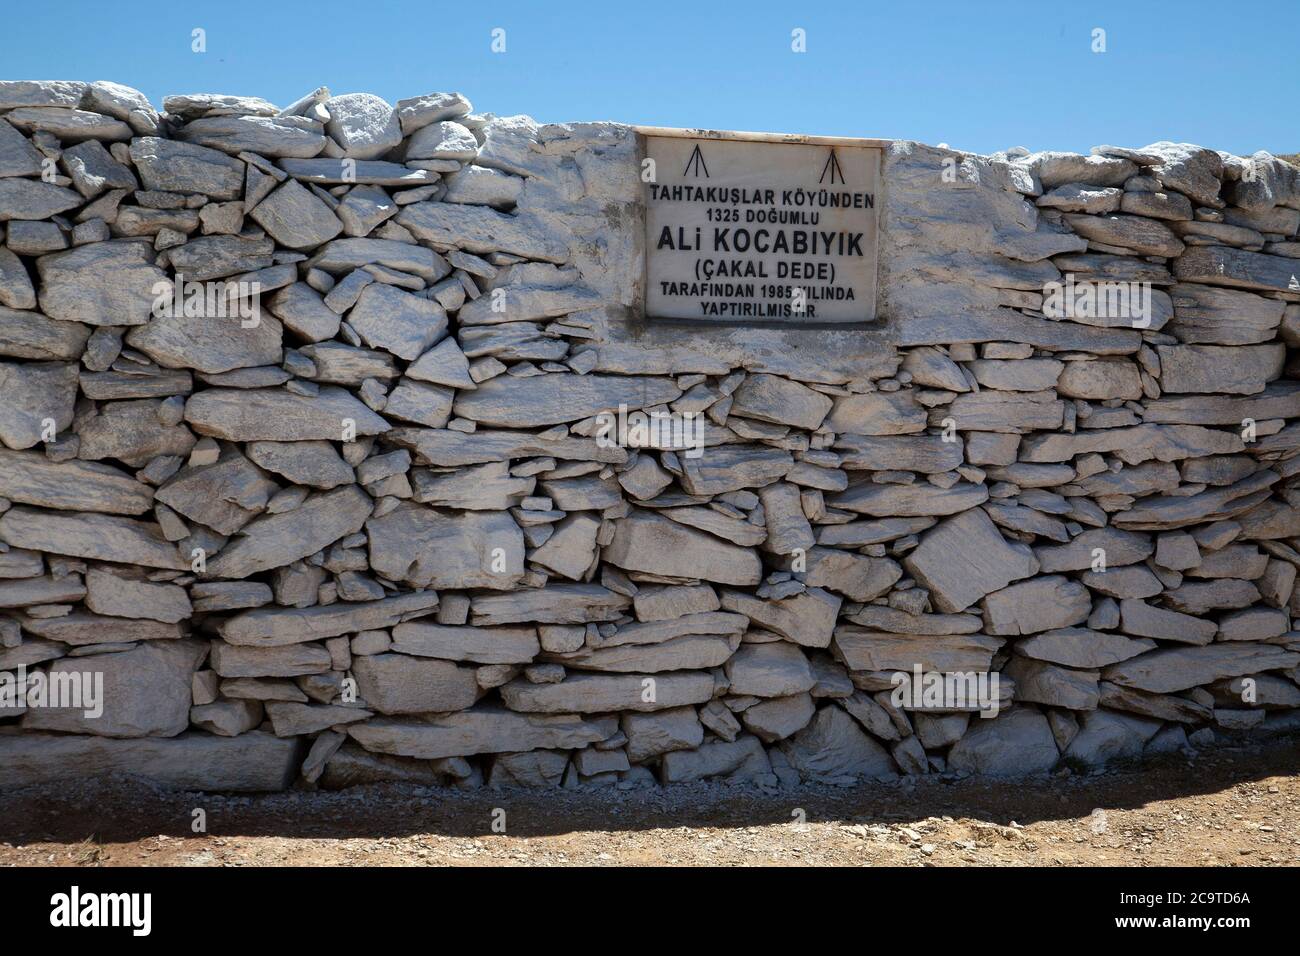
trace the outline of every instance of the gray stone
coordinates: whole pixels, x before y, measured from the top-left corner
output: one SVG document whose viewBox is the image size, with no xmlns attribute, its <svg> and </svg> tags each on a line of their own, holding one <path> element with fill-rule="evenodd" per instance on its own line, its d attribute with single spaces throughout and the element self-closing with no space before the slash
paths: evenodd
<svg viewBox="0 0 1300 956">
<path fill-rule="evenodd" d="M 305 117 L 288 116 L 272 117 L 249 115 L 232 116 L 207 116 L 192 120 L 175 132 L 175 138 L 181 141 L 212 148 L 231 154 L 249 152 L 268 157 L 286 157 L 309 159 L 318 155 L 327 144 L 319 123 Z"/>
<path fill-rule="evenodd" d="M 585 713 L 609 713 L 621 711 L 653 711 L 703 703 L 712 697 L 714 679 L 707 672 L 694 671 L 682 673 L 668 673 L 646 676 L 635 674 L 570 674 L 563 682 L 552 684 L 534 684 L 517 679 L 499 688 L 503 701 L 512 711 L 560 714 Z"/>
<path fill-rule="evenodd" d="M 441 625 L 422 621 L 399 624 L 392 633 L 392 651 L 418 657 L 429 657 L 452 661 L 469 661 L 482 664 L 530 663 L 540 650 L 537 631 L 534 627 L 501 627 L 497 628 Z"/>
<path fill-rule="evenodd" d="M 343 389 L 325 385 L 316 396 L 307 397 L 282 389 L 207 389 L 190 398 L 185 407 L 185 418 L 198 433 L 233 441 L 295 441 L 319 439 L 341 441 L 350 422 L 359 436 L 378 434 L 388 430 L 388 423 Z"/>
<path fill-rule="evenodd" d="M 343 231 L 343 224 L 327 204 L 296 180 L 290 179 L 273 191 L 249 212 L 249 216 L 270 234 L 280 245 L 293 249 L 309 249 L 329 241 Z"/>
<path fill-rule="evenodd" d="M 603 551 L 603 560 L 625 570 L 684 577 L 693 577 L 720 583 L 744 586 L 757 585 L 762 577 L 761 561 L 753 550 L 732 545 L 648 511 L 638 510 L 617 522 L 613 539 Z"/>
<path fill-rule="evenodd" d="M 447 332 L 447 313 L 436 303 L 382 283 L 375 283 L 365 288 L 348 318 L 349 323 L 369 346 L 386 350 L 408 361 L 415 360 Z"/>
<path fill-rule="evenodd" d="M 1103 679 L 1121 686 L 1154 693 L 1171 693 L 1228 678 L 1293 667 L 1300 662 L 1300 655 L 1274 645 L 1243 642 L 1234 642 L 1225 644 L 1159 649 L 1112 666 L 1103 671 Z"/>
<path fill-rule="evenodd" d="M 96 462 L 67 461 L 55 463 L 39 452 L 23 452 L 0 449 L 0 496 L 14 502 L 61 510 L 99 511 L 113 514 L 132 515 L 142 514 L 151 508 L 153 495 L 149 487 L 116 468 Z"/>
<path fill-rule="evenodd" d="M 243 189 L 245 163 L 219 151 L 196 145 L 154 137 L 140 137 L 131 142 L 130 155 L 146 189 L 186 194 L 199 193 L 218 200 L 239 199 Z"/>
<path fill-rule="evenodd" d="M 194 611 L 184 588 L 173 584 L 149 582 L 143 574 L 102 566 L 88 568 L 85 579 L 86 591 L 85 602 L 87 607 L 96 614 L 130 618 L 144 618 L 161 622 L 172 623 L 188 620 Z"/>
<path fill-rule="evenodd" d="M 994 776 L 1021 776 L 1051 770 L 1060 756 L 1047 718 L 1034 708 L 1017 706 L 992 719 L 974 720 L 964 737 L 953 745 L 948 755 L 948 769 Z"/>
<path fill-rule="evenodd" d="M 853 777 L 892 779 L 898 770 L 888 751 L 864 733 L 853 719 L 838 706 L 830 705 L 820 709 L 805 728 L 788 740 L 780 742 L 777 748 L 803 777 L 814 780 Z"/>
<path fill-rule="evenodd" d="M 342 150 L 344 156 L 360 160 L 377 159 L 402 142 L 403 132 L 396 112 L 385 100 L 371 93 L 351 93 L 331 97 L 323 104 L 331 118 L 325 129 Z"/>
<path fill-rule="evenodd" d="M 0 736 L 0 757 L 6 768 L 0 787 L 15 788 L 130 774 L 179 791 L 274 791 L 287 789 L 297 775 L 301 749 L 301 742 L 252 731 L 230 739 L 206 734 L 185 733 L 171 738 L 110 739 L 106 737 L 33 733 Z"/>
<path fill-rule="evenodd" d="M 217 628 L 227 647 L 238 646 L 260 650 L 324 639 L 344 634 L 389 628 L 407 620 L 430 613 L 438 607 L 438 594 L 426 591 L 398 595 L 374 601 L 301 608 L 268 607 L 255 609 L 221 621 Z M 247 675 L 223 674 L 223 676 L 264 676 L 255 673 Z"/>
<path fill-rule="evenodd" d="M 1039 563 L 1028 549 L 1007 544 L 985 512 L 973 509 L 943 522 L 925 535 L 920 544 L 902 563 L 928 589 L 935 606 L 941 611 L 954 612 L 963 610 L 990 593 L 1037 572 Z"/>
<path fill-rule="evenodd" d="M 39 299 L 41 310 L 51 318 L 97 326 L 103 325 L 122 326 L 142 325 L 150 320 L 159 288 L 170 298 L 171 283 L 166 274 L 154 264 L 154 254 L 148 243 L 136 240 L 124 239 L 90 244 L 73 249 L 42 256 L 36 261 L 41 283 Z"/>
<path fill-rule="evenodd" d="M 0 516 L 0 539 L 16 547 L 125 564 L 137 564 L 164 569 L 187 570 L 190 564 L 164 536 L 157 525 L 124 517 L 92 513 L 44 511 L 17 505 Z"/>
<path fill-rule="evenodd" d="M 447 661 L 413 658 L 393 652 L 355 658 L 352 665 L 360 697 L 373 709 L 387 715 L 456 711 L 471 707 L 480 695 L 473 668 L 461 667 Z"/>
<path fill-rule="evenodd" d="M 478 588 L 509 590 L 517 585 L 523 573 L 524 542 L 520 530 L 508 514 L 481 512 L 441 514 L 427 507 L 411 505 L 398 508 L 366 523 L 371 568 L 393 581 L 403 581 L 415 587 L 431 587 L 455 589 Z"/>
</svg>

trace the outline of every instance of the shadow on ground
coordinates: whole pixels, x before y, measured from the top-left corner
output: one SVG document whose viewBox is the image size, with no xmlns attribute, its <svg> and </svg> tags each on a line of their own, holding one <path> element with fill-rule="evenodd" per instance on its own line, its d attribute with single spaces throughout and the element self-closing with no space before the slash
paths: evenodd
<svg viewBox="0 0 1300 956">
<path fill-rule="evenodd" d="M 1300 738 L 1286 738 L 1262 744 L 1235 746 L 1087 775 L 1041 776 L 1017 780 L 910 778 L 894 783 L 842 788 L 811 786 L 769 792 L 751 787 L 702 784 L 643 790 L 537 791 L 452 790 L 393 785 L 363 787 L 339 792 L 303 791 L 258 795 L 200 794 L 158 790 L 134 780 L 89 781 L 0 793 L 0 842 L 12 848 L 30 844 L 122 843 L 149 837 L 191 838 L 195 808 L 205 810 L 208 835 L 300 839 L 397 838 L 417 834 L 463 837 L 491 836 L 498 809 L 507 811 L 511 837 L 536 837 L 587 831 L 628 831 L 694 827 L 745 828 L 790 823 L 801 811 L 808 822 L 907 825 L 944 816 L 1003 826 L 1085 817 L 1097 810 L 1132 810 L 1157 802 L 1217 793 L 1267 778 L 1300 775 Z"/>
</svg>

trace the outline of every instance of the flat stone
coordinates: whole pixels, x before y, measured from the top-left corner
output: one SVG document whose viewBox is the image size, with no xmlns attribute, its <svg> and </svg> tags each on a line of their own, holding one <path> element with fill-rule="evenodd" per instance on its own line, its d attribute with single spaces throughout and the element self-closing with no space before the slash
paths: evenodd
<svg viewBox="0 0 1300 956">
<path fill-rule="evenodd" d="M 1144 639 L 1136 639 L 1086 628 L 1069 627 L 1036 634 L 1013 645 L 1016 653 L 1038 660 L 1074 668 L 1095 669 L 1119 662 L 1156 648 L 1155 642 Z"/>
<path fill-rule="evenodd" d="M 139 400 L 103 403 L 96 412 L 77 419 L 74 429 L 79 439 L 78 457 L 87 460 L 114 458 L 134 468 L 142 468 L 158 456 L 187 456 L 195 443 L 194 437 L 185 426 L 164 424 L 160 416 L 162 400 Z"/>
<path fill-rule="evenodd" d="M 544 376 L 529 378 L 502 376 L 480 383 L 476 390 L 457 394 L 454 406 L 455 414 L 486 425 L 508 428 L 545 426 L 587 418 L 603 411 L 617 410 L 622 406 L 634 410 L 673 401 L 681 395 L 681 390 L 669 379 L 645 376 L 620 376 L 561 374 L 549 374 Z"/>
<path fill-rule="evenodd" d="M 289 179 L 272 192 L 249 212 L 249 216 L 270 234 L 280 245 L 293 249 L 311 249 L 334 238 L 343 231 L 343 224 L 324 201 L 294 179 Z"/>
<path fill-rule="evenodd" d="M 646 676 L 635 674 L 570 674 L 562 682 L 551 684 L 532 684 L 523 680 L 515 680 L 500 688 L 502 699 L 512 711 L 567 714 L 576 713 L 608 713 L 622 711 L 653 711 L 706 702 L 713 695 L 713 677 L 705 672 L 694 671 Z"/>
<path fill-rule="evenodd" d="M 86 201 L 79 193 L 55 184 L 42 181 L 22 178 L 2 178 L 0 182 L 0 222 L 12 220 L 44 220 L 82 205 Z"/>
<path fill-rule="evenodd" d="M 243 190 L 245 163 L 219 151 L 202 146 L 154 137 L 139 137 L 131 141 L 130 152 L 132 162 L 147 189 L 185 194 L 200 193 L 217 200 L 239 199 Z"/>
<path fill-rule="evenodd" d="M 209 465 L 198 465 L 184 468 L 158 489 L 156 498 L 181 514 L 224 535 L 233 535 L 265 510 L 272 497 L 280 490 L 278 485 L 266 476 L 246 458 L 231 449 L 221 454 L 217 461 Z"/>
<path fill-rule="evenodd" d="M 725 584 L 745 586 L 757 585 L 762 577 L 762 562 L 754 551 L 733 545 L 648 511 L 638 510 L 616 522 L 614 538 L 602 553 L 603 560 L 626 570 L 682 577 L 694 577 Z"/>
<path fill-rule="evenodd" d="M 726 610 L 743 614 L 759 627 L 777 634 L 798 645 L 809 647 L 825 647 L 829 646 L 842 599 L 818 587 L 810 587 L 808 591 L 778 600 L 760 600 L 744 592 L 727 589 L 722 592 L 720 599 L 722 607 Z"/>
<path fill-rule="evenodd" d="M 1085 766 L 1100 766 L 1113 761 L 1140 757 L 1146 744 L 1162 726 L 1160 721 L 1102 710 L 1097 710 L 1083 715 L 1079 732 L 1064 753 L 1066 757 Z"/>
<path fill-rule="evenodd" d="M 447 314 L 436 302 L 416 296 L 390 285 L 375 283 L 364 288 L 356 305 L 349 314 L 348 321 L 368 346 L 386 350 L 408 361 L 414 361 L 447 332 Z"/>
<path fill-rule="evenodd" d="M 1281 375 L 1286 353 L 1285 347 L 1281 342 L 1264 345 L 1228 347 L 1202 345 L 1159 346 L 1157 350 L 1161 364 L 1161 385 L 1166 392 L 1252 394 L 1263 391 L 1267 384 Z"/>
<path fill-rule="evenodd" d="M 794 461 L 789 452 L 762 446 L 731 444 L 710 449 L 708 454 L 695 458 L 686 458 L 682 461 L 683 473 L 679 479 L 687 494 L 713 496 L 729 492 L 765 486 L 785 476 L 794 466 Z"/>
<path fill-rule="evenodd" d="M 547 624 L 580 624 L 618 619 L 631 602 L 629 598 L 598 585 L 561 583 L 551 585 L 543 589 L 496 594 L 475 594 L 472 599 L 473 623 L 475 627 L 524 622 Z"/>
<path fill-rule="evenodd" d="M 249 152 L 271 158 L 286 157 L 309 159 L 319 154 L 327 144 L 319 123 L 304 117 L 291 116 L 275 117 L 248 115 L 233 116 L 207 116 L 189 121 L 174 133 L 176 140 L 216 149 L 231 154 Z"/>
<path fill-rule="evenodd" d="M 1047 718 L 1034 708 L 1017 706 L 992 719 L 973 720 L 964 737 L 953 745 L 948 755 L 948 769 L 991 776 L 1021 776 L 1052 770 L 1060 756 Z"/>
<path fill-rule="evenodd" d="M 207 389 L 191 397 L 185 407 L 185 418 L 198 433 L 233 441 L 265 441 L 341 440 L 349 422 L 353 424 L 357 435 L 374 435 L 388 430 L 388 423 L 343 389 L 324 385 L 316 396 L 304 396 L 282 389 Z"/>
<path fill-rule="evenodd" d="M 348 727 L 348 734 L 369 751 L 429 760 L 486 753 L 511 753 L 543 749 L 575 749 L 604 740 L 616 732 L 617 724 L 614 718 L 587 719 L 570 714 L 549 715 L 516 713 L 492 706 L 483 706 L 455 713 L 434 715 L 413 719 L 377 718 Z"/>
<path fill-rule="evenodd" d="M 395 509 L 366 523 L 370 565 L 376 572 L 393 581 L 403 581 L 414 587 L 432 587 L 459 590 L 469 588 L 509 590 L 517 586 L 523 574 L 524 540 L 519 528 L 508 514 L 483 512 L 443 514 L 424 506 L 410 505 Z"/>
<path fill-rule="evenodd" d="M 1300 655 L 1275 645 L 1244 642 L 1233 642 L 1203 646 L 1158 649 L 1112 666 L 1103 671 L 1104 679 L 1117 685 L 1153 693 L 1169 693 L 1211 683 L 1217 680 L 1294 667 L 1300 660 Z"/>
<path fill-rule="evenodd" d="M 163 535 L 158 525 L 119 516 L 90 513 L 44 511 L 16 505 L 0 516 L 0 538 L 12 546 L 124 564 L 136 564 L 165 569 L 188 570 L 190 564 Z"/>
<path fill-rule="evenodd" d="M 757 644 L 745 644 L 725 663 L 725 671 L 733 694 L 767 698 L 784 697 L 809 691 L 817 683 L 807 658 L 796 645 L 782 641 Z"/>
<path fill-rule="evenodd" d="M 1296 263 L 1294 259 L 1243 250 L 1221 245 L 1191 246 L 1173 261 L 1173 274 L 1179 281 L 1273 292 L 1297 292 Z"/>
<path fill-rule="evenodd" d="M 219 633 L 228 645 L 259 649 L 274 648 L 364 631 L 390 628 L 407 620 L 432 612 L 438 605 L 438 595 L 433 592 L 418 592 L 397 595 L 379 600 L 355 603 L 340 603 L 304 608 L 269 607 L 252 610 L 221 621 L 218 626 Z M 235 675 L 222 676 L 279 676 L 270 674 Z"/>
<path fill-rule="evenodd" d="M 1014 681 L 1016 700 L 1049 705 L 1075 711 L 1087 711 L 1097 708 L 1099 673 L 1095 670 L 1087 671 L 1061 667 L 1031 658 L 1013 657 L 1005 666 L 1002 673 Z"/>
<path fill-rule="evenodd" d="M 945 489 L 925 482 L 908 485 L 884 485 L 864 482 L 850 487 L 845 491 L 829 498 L 827 503 L 838 508 L 875 517 L 943 516 L 968 511 L 988 499 L 988 488 L 981 484 L 959 483 Z"/>
<path fill-rule="evenodd" d="M 745 735 L 733 742 L 711 741 L 694 750 L 673 751 L 663 756 L 661 771 L 663 783 L 682 783 L 713 779 L 739 783 L 772 777 L 772 766 L 761 742 L 755 736 Z"/>
<path fill-rule="evenodd" d="M 223 318 L 178 315 L 174 314 L 157 316 L 146 325 L 134 328 L 126 335 L 126 344 L 143 352 L 164 368 L 188 368 L 207 373 L 219 373 L 241 368 L 280 364 L 282 356 L 282 326 L 270 315 L 261 315 L 255 326 L 248 326 L 237 315 Z"/>
<path fill-rule="evenodd" d="M 498 431 L 478 431 L 471 434 L 445 429 L 398 428 L 387 432 L 384 439 L 398 446 L 408 448 L 415 452 L 418 463 L 444 467 L 453 467 L 531 457 L 551 457 L 568 460 L 619 463 L 627 460 L 627 450 L 617 446 L 605 446 L 592 439 L 576 438 L 550 438 L 527 432 Z"/>
<path fill-rule="evenodd" d="M 153 493 L 149 487 L 117 468 L 96 462 L 67 461 L 55 462 L 38 452 L 23 452 L 0 449 L 0 496 L 12 502 L 69 511 L 95 511 L 125 515 L 143 514 L 152 507 Z"/>
<path fill-rule="evenodd" d="M 918 664 L 925 671 L 951 672 L 960 671 L 984 672 L 990 670 L 993 655 L 1002 647 L 1002 640 L 982 634 L 968 634 L 924 636 L 878 632 L 843 624 L 837 628 L 831 645 L 836 657 L 851 671 L 900 671 L 908 674 Z"/>
<path fill-rule="evenodd" d="M 806 727 L 776 747 L 802 776 L 813 780 L 851 777 L 890 779 L 896 775 L 897 767 L 886 749 L 862 731 L 858 724 L 841 707 L 830 705 L 819 709 Z"/>
<path fill-rule="evenodd" d="M 509 216 L 484 206 L 422 202 L 406 206 L 395 220 L 418 238 L 440 247 L 461 249 L 477 254 L 500 252 L 538 261 L 561 263 L 568 258 L 567 248 L 541 223 L 528 215 Z"/>
<path fill-rule="evenodd" d="M 338 333 L 341 321 L 340 316 L 328 307 L 320 294 L 305 283 L 298 282 L 275 291 L 266 302 L 267 307 L 293 335 L 308 342 L 318 342 L 331 339 Z"/>
<path fill-rule="evenodd" d="M 102 714 L 90 717 L 82 707 L 48 707 L 31 709 L 22 719 L 23 730 L 49 730 L 109 737 L 174 737 L 188 728 L 191 703 L 191 676 L 204 655 L 204 644 L 195 640 L 143 642 L 131 650 L 56 661 L 50 665 L 51 676 L 66 673 L 95 674 L 95 682 L 102 680 Z"/>
<path fill-rule="evenodd" d="M 739 634 L 731 635 L 689 635 L 653 644 L 632 644 L 583 650 L 561 658 L 565 667 L 578 670 L 605 672 L 653 674 L 668 671 L 698 671 L 721 666 L 733 655 L 740 643 Z"/>
<path fill-rule="evenodd" d="M 319 440 L 305 441 L 250 441 L 245 449 L 250 460 L 266 470 L 282 476 L 294 484 L 329 489 L 355 481 L 353 469 L 338 453 L 330 442 Z"/>
<path fill-rule="evenodd" d="M 358 160 L 349 165 L 341 158 L 286 159 L 279 160 L 279 166 L 292 177 L 298 180 L 326 185 L 354 184 L 407 187 L 420 187 L 437 182 L 437 175 L 421 169 L 414 169 L 394 162 Z"/>
<path fill-rule="evenodd" d="M 129 774 L 178 791 L 217 791 L 253 792 L 286 790 L 297 776 L 301 755 L 301 742 L 255 731 L 230 738 L 201 733 L 186 733 L 170 738 L 115 739 L 95 736 L 31 733 L 0 736 L 0 757 L 6 768 L 0 787 L 9 789 Z"/>
<path fill-rule="evenodd" d="M 497 628 L 441 625 L 422 621 L 399 624 L 393 631 L 392 651 L 417 657 L 428 657 L 451 661 L 469 661 L 481 664 L 495 664 L 530 663 L 540 651 L 536 627 L 501 627 Z"/>
<path fill-rule="evenodd" d="M 458 711 L 472 706 L 480 693 L 472 668 L 459 666 L 449 661 L 413 658 L 393 652 L 354 658 L 352 669 L 357 681 L 358 693 L 372 709 L 387 715 Z"/>
<path fill-rule="evenodd" d="M 41 282 L 39 298 L 41 310 L 51 318 L 97 326 L 105 325 L 122 326 L 142 325 L 150 321 L 159 283 L 170 293 L 170 281 L 165 273 L 154 264 L 154 253 L 149 244 L 138 240 L 125 239 L 94 243 L 40 257 L 36 263 Z"/>
<path fill-rule="evenodd" d="M 929 435 L 873 437 L 854 435 L 839 435 L 835 446 L 842 454 L 842 467 L 846 469 L 875 471 L 895 469 L 919 472 L 923 474 L 937 474 L 954 470 L 964 462 L 962 441 L 944 441 L 942 437 Z"/>
<path fill-rule="evenodd" d="M 973 509 L 941 523 L 925 535 L 920 544 L 902 563 L 930 591 L 932 600 L 938 609 L 949 613 L 963 610 L 990 593 L 1005 587 L 1008 583 L 1036 574 L 1039 564 L 1028 549 L 1008 544 L 983 510 Z"/>
<path fill-rule="evenodd" d="M 312 495 L 295 510 L 282 514 L 267 514 L 252 521 L 208 563 L 207 573 L 213 577 L 241 579 L 255 573 L 286 565 L 316 552 L 334 541 L 361 530 L 374 507 L 371 498 L 357 486 L 348 486 Z"/>
<path fill-rule="evenodd" d="M 19 132 L 11 125 L 6 122 L 0 124 L 0 177 L 15 177 L 38 176 L 42 170 L 42 155 L 23 134 Z"/>
<path fill-rule="evenodd" d="M 96 614 L 129 618 L 141 618 L 168 623 L 175 623 L 189 619 L 194 611 L 184 587 L 171 584 L 150 582 L 143 576 L 105 567 L 91 567 L 86 574 L 86 606 Z"/>
</svg>

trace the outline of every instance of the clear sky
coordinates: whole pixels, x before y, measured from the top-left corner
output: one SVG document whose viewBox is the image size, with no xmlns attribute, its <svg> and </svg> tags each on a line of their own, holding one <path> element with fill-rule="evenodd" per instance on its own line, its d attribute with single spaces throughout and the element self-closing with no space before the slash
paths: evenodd
<svg viewBox="0 0 1300 956">
<path fill-rule="evenodd" d="M 460 90 L 482 111 L 529 114 L 544 122 L 603 119 L 645 124 L 905 138 L 982 152 L 1013 146 L 1082 151 L 1103 142 L 1134 147 L 1165 138 L 1239 152 L 1300 152 L 1300 84 L 1295 27 L 1300 0 L 1271 4 L 1152 0 L 1119 2 L 892 0 L 747 0 L 561 2 L 557 0 L 311 0 L 200 0 L 1 0 L 0 75 L 10 79 L 112 79 L 141 89 L 158 105 L 167 93 L 216 92 L 260 95 L 283 106 L 321 84 L 338 93 L 367 90 L 391 101 L 430 91 Z M 207 53 L 191 52 L 191 30 L 206 30 Z M 805 30 L 806 53 L 792 52 L 792 30 Z M 492 52 L 493 29 L 504 29 L 505 53 Z M 1093 52 L 1095 29 L 1104 30 L 1105 52 Z"/>
</svg>

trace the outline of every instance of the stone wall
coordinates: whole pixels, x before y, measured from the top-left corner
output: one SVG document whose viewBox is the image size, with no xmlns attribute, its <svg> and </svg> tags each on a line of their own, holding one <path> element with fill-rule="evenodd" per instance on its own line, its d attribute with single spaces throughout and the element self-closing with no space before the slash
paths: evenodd
<svg viewBox="0 0 1300 956">
<path fill-rule="evenodd" d="M 539 126 L 527 118 L 477 115 L 459 93 L 399 101 L 319 90 L 283 110 L 255 97 L 169 96 L 160 116 L 139 92 L 107 82 L 2 82 L 0 94 L 0 692 L 25 676 L 29 693 L 0 709 L 0 787 L 120 770 L 195 789 L 258 789 L 393 780 L 473 786 L 642 785 L 711 779 L 779 784 L 941 772 L 1028 773 L 1208 744 L 1223 734 L 1295 729 L 1300 711 L 1297 474 L 1300 398 L 1292 347 L 1300 336 L 1300 171 L 1263 153 L 1245 159 L 1183 144 L 983 157 L 898 141 L 885 155 L 880 221 L 878 330 L 681 329 L 641 318 L 643 226 L 638 134 L 615 123 Z M 597 414 L 618 407 L 705 415 L 703 454 L 602 442 Z M 897 673 L 992 679 L 982 700 L 898 698 Z M 1150 291 L 1142 320 L 1054 296 L 1101 282 Z M 102 681 L 101 713 L 28 694 Z"/>
</svg>

